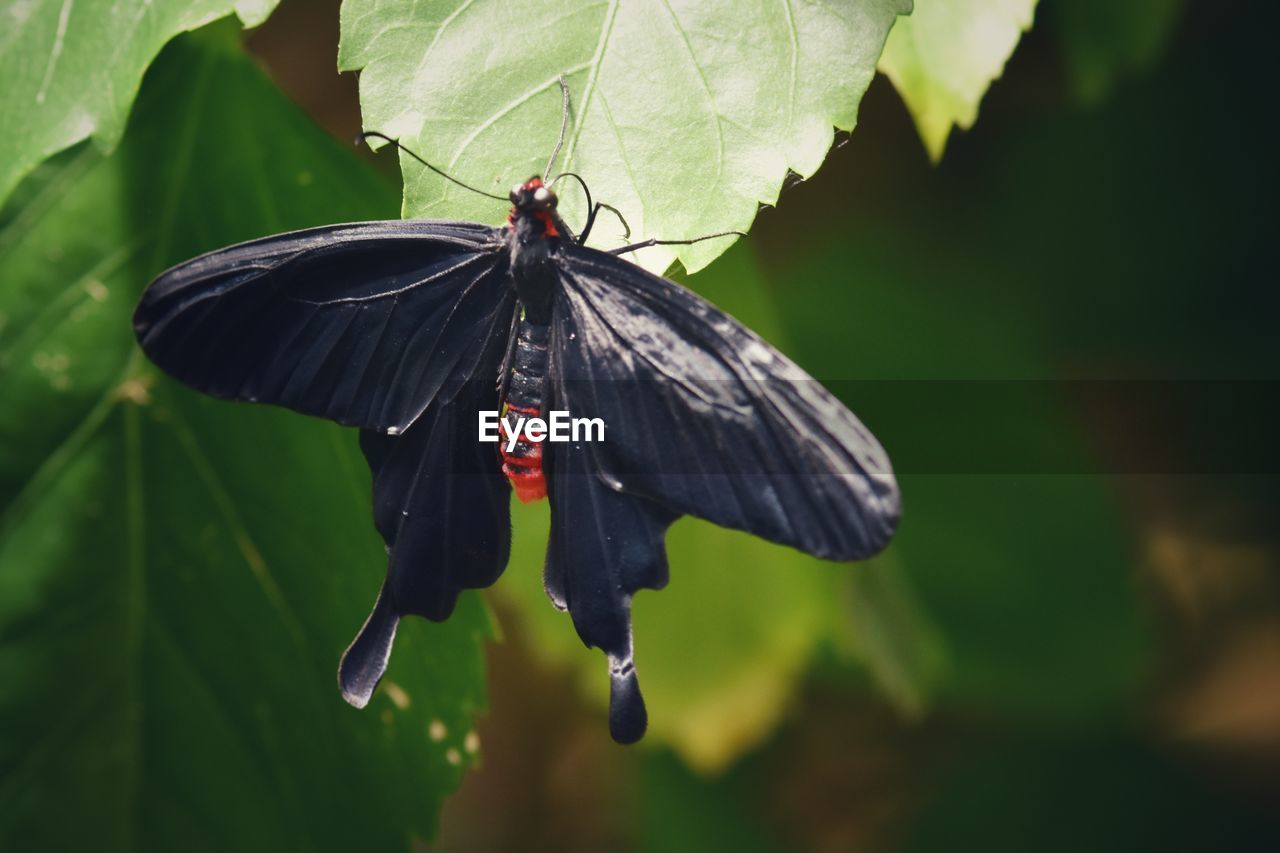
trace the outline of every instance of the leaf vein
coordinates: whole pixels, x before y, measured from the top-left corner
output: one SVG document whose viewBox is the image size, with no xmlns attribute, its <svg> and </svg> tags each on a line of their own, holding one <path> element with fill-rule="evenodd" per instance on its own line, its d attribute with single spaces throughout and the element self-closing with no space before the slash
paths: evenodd
<svg viewBox="0 0 1280 853">
<path fill-rule="evenodd" d="M 553 77 L 504 105 L 493 115 L 477 127 L 462 140 L 457 150 L 449 162 L 448 170 L 452 171 L 458 161 L 476 139 L 483 133 L 504 117 L 537 95 L 558 84 L 559 75 Z M 582 63 L 563 72 L 566 76 L 588 68 L 588 63 Z"/>
<path fill-rule="evenodd" d="M 618 0 L 612 0 L 602 26 L 601 33 L 591 59 L 588 64 L 591 70 L 586 87 L 583 94 L 582 105 L 569 140 L 564 161 L 568 169 L 577 146 L 589 107 L 597 89 L 600 70 L 603 64 L 603 59 L 616 19 L 618 8 Z"/>
<path fill-rule="evenodd" d="M 794 119 L 798 78 L 799 40 L 794 8 L 791 0 L 782 0 L 787 22 L 790 53 L 788 108 L 787 128 L 789 133 L 794 131 Z"/>
<path fill-rule="evenodd" d="M 226 485 L 201 448 L 191 427 L 176 409 L 172 412 L 174 430 L 196 473 L 209 490 L 211 496 L 247 566 L 267 599 L 280 614 L 286 628 L 300 647 L 307 647 L 306 636 L 299 619 L 292 609 L 240 515 Z"/>
<path fill-rule="evenodd" d="M 35 100 L 37 105 L 43 104 L 53 77 L 55 69 L 63 49 L 66 33 L 73 4 L 73 0 L 65 0 L 60 10 L 55 36 L 50 55 L 40 87 L 36 95 Z"/>
<path fill-rule="evenodd" d="M 23 353 L 29 351 L 41 340 L 59 326 L 61 322 L 68 320 L 79 305 L 92 298 L 84 288 L 89 281 L 108 277 L 119 271 L 140 252 L 143 240 L 138 238 L 105 258 L 73 281 L 56 296 L 46 302 L 24 326 L 9 346 L 0 351 L 0 367 L 13 365 Z M 73 304 L 65 304 L 77 290 L 81 290 L 80 299 Z M 0 386 L 4 376 L 0 375 Z"/>
<path fill-rule="evenodd" d="M 691 64 L 703 86 L 715 120 L 717 136 L 718 152 L 716 159 L 716 173 L 709 191 L 704 195 L 703 213 L 714 197 L 714 190 L 718 188 L 722 179 L 725 157 L 725 143 L 722 116 L 708 78 L 697 58 L 692 42 L 668 0 L 663 0 L 663 4 L 667 11 L 672 23 L 682 40 Z"/>
</svg>

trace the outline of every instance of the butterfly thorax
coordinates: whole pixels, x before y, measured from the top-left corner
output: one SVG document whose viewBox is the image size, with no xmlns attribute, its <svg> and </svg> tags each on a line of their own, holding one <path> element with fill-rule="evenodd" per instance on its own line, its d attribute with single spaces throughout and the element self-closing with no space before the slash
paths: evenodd
<svg viewBox="0 0 1280 853">
<path fill-rule="evenodd" d="M 511 189 L 510 196 L 513 206 L 508 218 L 508 234 L 512 280 L 527 317 L 535 323 L 545 325 L 549 323 L 552 298 L 556 277 L 553 257 L 559 247 L 560 236 L 564 231 L 564 226 L 556 213 L 556 196 L 542 182 L 540 178 L 535 177 Z"/>
</svg>

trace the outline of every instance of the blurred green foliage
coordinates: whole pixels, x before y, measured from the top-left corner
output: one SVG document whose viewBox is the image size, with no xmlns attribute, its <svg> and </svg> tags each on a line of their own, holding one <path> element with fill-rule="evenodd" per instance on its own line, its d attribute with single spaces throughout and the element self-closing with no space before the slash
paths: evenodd
<svg viewBox="0 0 1280 853">
<path fill-rule="evenodd" d="M 1025 30 L 1031 27 L 1037 0 L 932 0 L 920 4 L 909 17 L 898 22 L 891 32 L 878 66 L 893 82 L 911 112 L 930 158 L 939 161 L 953 126 L 967 130 L 977 118 L 978 105 L 991 82 L 998 77 Z"/>
<path fill-rule="evenodd" d="M 1101 101 L 1124 76 L 1151 68 L 1161 56 L 1185 10 L 1187 0 L 1130 0 L 1121 4 L 1105 0 L 1072 0 L 1051 4 L 1049 8 L 1066 62 L 1072 91 L 1082 102 L 1095 104 Z"/>
<path fill-rule="evenodd" d="M 991 853 L 1022 853 L 1030 848 L 1047 853 L 1071 853 L 1085 849 L 1103 851 L 1263 851 L 1273 849 L 1277 834 L 1260 812 L 1240 808 L 1240 804 L 1192 770 L 1131 735 L 1109 734 L 1084 738 L 1060 734 L 1053 738 L 1016 738 L 968 756 L 961 768 L 945 775 L 918 822 L 909 829 L 902 850 L 918 853 L 952 849 L 982 850 Z"/>
</svg>

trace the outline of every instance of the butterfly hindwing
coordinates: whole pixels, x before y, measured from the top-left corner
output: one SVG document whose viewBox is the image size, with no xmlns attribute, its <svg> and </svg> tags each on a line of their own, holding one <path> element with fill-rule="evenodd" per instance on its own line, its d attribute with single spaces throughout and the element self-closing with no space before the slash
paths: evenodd
<svg viewBox="0 0 1280 853">
<path fill-rule="evenodd" d="M 606 440 L 590 446 L 597 474 L 615 490 L 830 559 L 861 559 L 876 553 L 888 543 L 899 517 L 899 494 L 887 456 L 874 437 L 843 404 L 786 357 L 741 324 L 689 290 L 610 254 L 569 244 L 561 248 L 553 334 L 553 393 L 573 416 L 603 418 Z"/>
<path fill-rule="evenodd" d="M 589 448 L 580 442 L 551 445 L 544 459 L 552 518 L 544 575 L 547 593 L 558 607 L 570 611 L 576 630 L 586 645 L 602 649 L 608 657 L 610 670 L 610 731 L 617 742 L 630 743 L 642 737 L 648 721 L 633 662 L 630 608 L 632 594 L 642 588 L 659 589 L 667 584 L 668 570 L 663 540 L 667 529 L 677 515 L 649 501 L 613 491 L 597 476 Z"/>
<path fill-rule="evenodd" d="M 506 564 L 510 545 L 509 481 L 500 472 L 493 445 L 476 442 L 476 393 L 461 393 L 446 404 L 434 404 L 407 433 L 398 437 L 362 430 L 360 441 L 373 472 L 374 521 L 387 546 L 389 555 L 388 582 L 398 613 L 415 613 L 437 622 L 448 618 L 462 589 L 487 587 L 496 581 Z M 485 399 L 478 406 L 494 411 L 497 402 Z M 486 396 L 497 397 L 491 388 Z"/>
<path fill-rule="evenodd" d="M 500 471 L 494 445 L 477 442 L 476 411 L 498 409 L 493 372 L 504 348 L 503 340 L 496 338 L 477 342 L 479 375 L 440 395 L 404 434 L 394 436 L 362 429 L 360 442 L 373 475 L 374 522 L 386 544 L 388 556 L 387 577 L 370 617 L 344 655 L 339 668 L 339 680 L 345 699 L 360 708 L 366 704 L 386 667 L 397 623 L 404 614 L 415 614 L 439 622 L 449 617 L 462 590 L 487 587 L 496 581 L 508 563 L 511 539 L 510 484 Z"/>
<path fill-rule="evenodd" d="M 342 423 L 382 431 L 405 431 L 458 370 L 468 373 L 475 367 L 462 359 L 476 339 L 503 334 L 515 309 L 500 229 L 471 224 L 422 221 L 386 221 L 322 227 L 264 238 L 203 255 L 166 271 L 146 290 L 133 318 L 138 339 L 148 356 L 171 375 L 202 391 L 225 398 L 275 403 Z"/>
<path fill-rule="evenodd" d="M 474 413 L 462 393 L 451 402 L 428 410 L 406 434 L 394 437 L 363 430 L 360 441 L 374 471 L 374 509 L 376 526 L 386 542 L 388 557 L 387 576 L 373 610 L 340 662 L 339 681 L 345 699 L 360 708 L 367 703 L 386 667 L 399 618 L 412 613 L 440 622 L 450 616 L 463 589 L 487 587 L 497 580 L 509 560 L 511 533 L 509 510 L 510 486 L 495 466 L 492 447 L 475 442 Z"/>
</svg>

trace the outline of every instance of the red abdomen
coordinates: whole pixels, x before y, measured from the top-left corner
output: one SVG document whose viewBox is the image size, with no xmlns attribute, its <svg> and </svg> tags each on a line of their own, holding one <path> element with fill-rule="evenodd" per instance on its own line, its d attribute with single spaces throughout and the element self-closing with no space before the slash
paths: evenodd
<svg viewBox="0 0 1280 853">
<path fill-rule="evenodd" d="M 508 449 L 511 435 L 517 418 L 542 418 L 543 398 L 547 359 L 548 327 L 521 319 L 510 374 L 507 378 L 499 446 L 502 472 L 508 477 L 519 501 L 526 503 L 546 497 L 546 483 L 542 465 L 543 457 L 542 443 L 529 440 L 523 430 L 518 433 L 515 443 Z"/>
<path fill-rule="evenodd" d="M 546 497 L 546 483 L 542 466 L 543 450 L 541 442 L 532 442 L 521 432 L 512 448 L 508 450 L 511 432 L 508 422 L 508 417 L 522 416 L 526 418 L 541 417 L 540 409 L 529 407 L 517 407 L 508 402 L 503 413 L 500 450 L 503 472 L 509 479 L 518 499 L 525 504 Z"/>
</svg>

